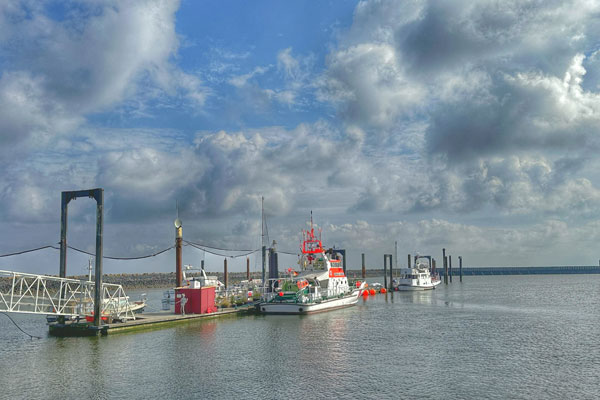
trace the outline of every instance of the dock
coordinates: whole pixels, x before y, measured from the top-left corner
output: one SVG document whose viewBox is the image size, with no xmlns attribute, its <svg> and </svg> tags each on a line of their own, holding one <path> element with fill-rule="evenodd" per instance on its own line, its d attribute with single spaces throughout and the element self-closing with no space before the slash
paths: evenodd
<svg viewBox="0 0 600 400">
<path fill-rule="evenodd" d="M 99 327 L 90 322 L 53 323 L 49 325 L 49 334 L 53 336 L 62 337 L 95 336 L 105 336 L 110 334 L 131 332 L 135 331 L 161 329 L 205 319 L 229 316 L 243 315 L 254 312 L 254 305 L 247 305 L 234 308 L 223 309 L 216 312 L 201 314 L 174 314 L 171 312 L 158 312 L 141 314 L 134 320 L 130 320 L 122 322 L 114 322 L 103 324 Z"/>
</svg>

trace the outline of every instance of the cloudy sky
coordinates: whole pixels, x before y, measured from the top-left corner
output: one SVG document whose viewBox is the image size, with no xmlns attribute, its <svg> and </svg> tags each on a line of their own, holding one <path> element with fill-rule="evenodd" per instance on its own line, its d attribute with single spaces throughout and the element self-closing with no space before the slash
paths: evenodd
<svg viewBox="0 0 600 400">
<path fill-rule="evenodd" d="M 105 255 L 129 257 L 150 254 L 173 245 L 175 205 L 178 201 L 186 240 L 223 248 L 254 249 L 261 244 L 261 195 L 264 199 L 270 241 L 276 239 L 281 250 L 296 252 L 311 209 L 323 233 L 324 245 L 349 249 L 349 267 L 360 267 L 360 253 L 366 253 L 368 266 L 381 268 L 384 253 L 393 253 L 396 240 L 401 264 L 409 253 L 431 254 L 440 259 L 442 246 L 471 265 L 596 265 L 600 234 L 600 1 L 285 1 L 26 1 L 6 0 L 0 3 L 0 254 L 57 243 L 60 236 L 60 191 L 103 187 L 105 192 Z M 69 205 L 69 243 L 93 253 L 95 240 L 95 202 L 80 198 Z M 58 273 L 58 251 L 51 249 L 23 256 L 0 258 L 0 269 Z M 173 271 L 173 251 L 142 261 L 106 261 L 105 272 Z M 223 259 L 189 247 L 184 248 L 184 263 L 198 265 L 203 258 L 211 270 L 222 270 Z M 69 252 L 68 274 L 83 273 L 88 257 Z M 242 270 L 246 258 L 230 259 L 233 269 Z M 252 270 L 261 269 L 257 258 L 251 257 Z M 294 256 L 287 256 L 282 263 L 293 265 Z"/>
</svg>

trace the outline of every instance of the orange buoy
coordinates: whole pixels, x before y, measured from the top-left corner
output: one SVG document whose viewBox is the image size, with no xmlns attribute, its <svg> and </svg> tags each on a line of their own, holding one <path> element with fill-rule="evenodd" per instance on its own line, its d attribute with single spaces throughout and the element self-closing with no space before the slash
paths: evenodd
<svg viewBox="0 0 600 400">
<path fill-rule="evenodd" d="M 279 296 L 282 297 L 284 296 L 284 293 L 283 292 L 279 292 Z"/>
<path fill-rule="evenodd" d="M 375 295 L 376 294 L 375 289 L 370 289 L 369 293 L 371 294 L 369 295 Z"/>
<path fill-rule="evenodd" d="M 380 291 L 380 293 L 384 294 L 388 291 L 384 288 L 382 288 Z"/>
<path fill-rule="evenodd" d="M 367 290 L 363 290 L 362 292 L 362 296 L 365 297 L 367 297 L 369 295 L 369 291 Z"/>
<path fill-rule="evenodd" d="M 356 284 L 357 289 L 359 286 L 360 288 L 361 282 L 361 281 L 357 281 Z"/>
</svg>

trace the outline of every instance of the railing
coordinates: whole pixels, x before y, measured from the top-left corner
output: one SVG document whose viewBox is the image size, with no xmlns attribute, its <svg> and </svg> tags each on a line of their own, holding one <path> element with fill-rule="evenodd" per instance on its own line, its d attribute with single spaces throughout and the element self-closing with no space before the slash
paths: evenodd
<svg viewBox="0 0 600 400">
<path fill-rule="evenodd" d="M 92 313 L 94 304 L 94 297 L 95 283 L 89 281 L 0 270 L 0 280 L 4 281 L 0 293 L 0 311 L 4 312 L 38 314 L 78 317 L 83 317 Z M 121 285 L 111 284 L 102 284 L 102 291 L 101 295 L 102 303 L 101 312 L 102 316 L 109 316 L 116 319 L 136 319 L 128 300 Z"/>
</svg>

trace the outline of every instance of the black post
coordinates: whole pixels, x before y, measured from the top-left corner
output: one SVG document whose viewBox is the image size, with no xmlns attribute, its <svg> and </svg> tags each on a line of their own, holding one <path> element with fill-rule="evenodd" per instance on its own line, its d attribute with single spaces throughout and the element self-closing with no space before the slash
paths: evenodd
<svg viewBox="0 0 600 400">
<path fill-rule="evenodd" d="M 94 325 L 99 328 L 101 324 L 101 309 L 103 293 L 102 292 L 102 270 L 103 248 L 103 189 L 94 189 L 94 197 L 97 202 L 96 242 L 95 274 L 95 287 L 94 316 Z"/>
<path fill-rule="evenodd" d="M 451 284 L 452 282 L 452 276 L 453 278 L 452 269 L 452 262 L 451 255 L 448 256 L 449 264 L 449 280 Z"/>
<path fill-rule="evenodd" d="M 389 283 L 389 287 L 385 288 L 388 290 L 393 290 L 393 262 L 392 255 L 389 255 L 390 261 L 390 265 L 389 276 L 390 278 Z"/>
<path fill-rule="evenodd" d="M 224 283 L 225 289 L 228 289 L 228 265 L 227 260 L 228 259 L 224 258 Z"/>
<path fill-rule="evenodd" d="M 411 268 L 411 256 L 412 255 L 408 254 L 408 261 L 407 268 Z"/>
<path fill-rule="evenodd" d="M 67 242 L 66 235 L 67 237 L 68 205 L 69 200 L 67 192 L 61 192 L 61 227 L 60 250 L 60 258 L 59 275 L 62 279 L 66 277 L 66 268 L 67 246 Z"/>
<path fill-rule="evenodd" d="M 459 258 L 459 272 L 460 282 L 462 283 L 463 278 L 462 269 L 462 256 L 457 257 Z"/>
<path fill-rule="evenodd" d="M 176 287 L 182 287 L 182 226 L 180 225 L 176 227 L 176 239 L 175 243 L 176 251 L 176 264 L 175 268 L 176 276 Z"/>
<path fill-rule="evenodd" d="M 444 283 L 447 284 L 448 284 L 448 263 L 447 265 L 448 260 L 446 256 L 446 250 L 447 249 L 443 248 L 443 255 L 444 273 Z"/>
<path fill-rule="evenodd" d="M 269 248 L 269 285 L 268 292 L 272 292 L 279 276 L 278 269 L 278 255 L 275 248 Z"/>
<path fill-rule="evenodd" d="M 384 286 L 387 290 L 387 259 L 388 255 L 386 254 L 384 254 Z"/>
<path fill-rule="evenodd" d="M 365 259 L 365 255 L 366 254 L 362 253 L 362 278 L 363 280 L 366 279 L 366 274 Z"/>
<path fill-rule="evenodd" d="M 266 283 L 265 279 L 266 275 L 266 246 L 262 246 L 262 283 L 263 287 L 264 287 Z"/>
</svg>

